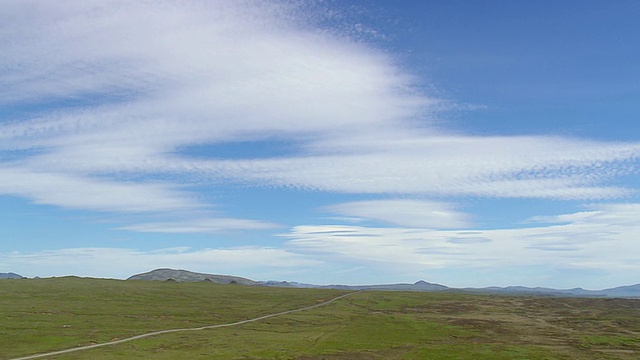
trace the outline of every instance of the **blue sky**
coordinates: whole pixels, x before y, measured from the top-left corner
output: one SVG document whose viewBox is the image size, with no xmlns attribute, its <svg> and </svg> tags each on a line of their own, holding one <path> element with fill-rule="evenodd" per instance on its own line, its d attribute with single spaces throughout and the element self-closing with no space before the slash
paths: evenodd
<svg viewBox="0 0 640 360">
<path fill-rule="evenodd" d="M 0 4 L 0 200 L 0 271 L 14 271 L 26 276 L 74 275 L 122 278 L 160 266 L 242 276 L 258 280 L 285 280 L 323 284 L 358 284 L 427 281 L 458 287 L 500 285 L 602 288 L 638 283 L 640 244 L 640 133 L 637 118 L 640 111 L 640 4 L 634 1 L 314 1 L 161 1 L 155 2 L 5 1 Z"/>
</svg>

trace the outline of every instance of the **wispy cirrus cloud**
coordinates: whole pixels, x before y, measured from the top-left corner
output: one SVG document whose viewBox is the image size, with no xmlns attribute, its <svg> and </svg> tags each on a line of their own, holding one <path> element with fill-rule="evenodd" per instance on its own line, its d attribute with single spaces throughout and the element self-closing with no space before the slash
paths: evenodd
<svg viewBox="0 0 640 360">
<path fill-rule="evenodd" d="M 223 172 L 206 173 L 195 160 L 179 155 L 179 149 L 193 145 L 251 140 L 274 136 L 295 137 L 334 132 L 339 127 L 355 127 L 389 124 L 412 114 L 433 101 L 410 90 L 410 78 L 393 66 L 391 58 L 369 48 L 302 25 L 309 14 L 300 13 L 298 7 L 285 3 L 259 3 L 237 1 L 134 4 L 116 2 L 90 3 L 70 1 L 62 4 L 29 2 L 7 2 L 1 27 L 3 60 L 0 69 L 3 86 L 0 99 L 8 114 L 0 133 L 0 168 L 3 173 L 0 193 L 25 197 L 35 202 L 70 208 L 104 211 L 145 211 L 158 212 L 199 209 L 210 205 L 188 189 L 187 183 L 216 182 L 218 178 L 231 178 Z M 187 226 L 182 228 L 208 230 L 219 226 Z M 219 224 L 241 223 L 224 219 Z M 136 228 L 151 229 L 148 224 Z"/>
<path fill-rule="evenodd" d="M 134 212 L 162 212 L 192 210 L 204 207 L 198 201 L 182 190 L 171 184 L 143 184 L 127 181 L 113 181 L 43 170 L 34 170 L 24 166 L 0 166 L 0 193 L 28 198 L 38 204 L 56 205 L 67 208 L 98 211 L 119 212 L 129 213 Z"/>
<path fill-rule="evenodd" d="M 363 139 L 355 133 L 351 143 L 345 138 L 323 140 L 310 144 L 313 153 L 294 158 L 290 158 L 203 162 L 199 164 L 203 171 L 222 172 L 238 179 L 280 185 L 350 193 L 379 194 L 424 194 L 434 196 L 472 196 L 519 198 L 575 199 L 580 200 L 616 198 L 633 194 L 634 189 L 610 185 L 610 179 L 634 173 L 640 152 L 640 143 L 606 143 L 555 137 L 485 137 L 455 136 L 416 129 L 414 134 L 398 134 L 397 130 L 382 131 Z"/>
<path fill-rule="evenodd" d="M 615 184 L 616 177 L 635 172 L 640 156 L 640 143 L 599 142 L 547 136 L 481 137 L 456 133 L 436 126 L 433 114 L 446 111 L 448 104 L 424 92 L 420 82 L 398 65 L 393 56 L 366 44 L 318 27 L 318 18 L 303 6 L 285 2 L 201 1 L 140 3 L 67 1 L 63 2 L 5 1 L 0 24 L 0 82 L 0 103 L 5 109 L 5 119 L 0 124 L 0 194 L 24 197 L 36 203 L 91 211 L 164 213 L 176 215 L 174 220 L 127 225 L 122 229 L 147 232 L 213 232 L 227 227 L 248 229 L 268 227 L 272 220 L 233 219 L 219 214 L 188 220 L 179 212 L 204 211 L 217 205 L 189 186 L 194 184 L 215 187 L 233 184 L 381 196 L 403 195 L 458 199 L 463 196 L 562 199 L 591 201 L 629 196 L 635 189 Z M 269 140 L 275 137 L 298 143 L 295 153 L 267 158 L 224 158 L 212 153 L 200 159 L 180 151 L 186 147 Z M 395 204 L 393 212 L 389 204 L 364 211 L 365 203 L 336 205 L 335 212 L 405 225 L 416 225 L 423 221 L 407 215 L 444 210 L 434 202 Z M 448 228 L 464 225 L 465 217 L 446 208 L 439 221 Z"/>
</svg>

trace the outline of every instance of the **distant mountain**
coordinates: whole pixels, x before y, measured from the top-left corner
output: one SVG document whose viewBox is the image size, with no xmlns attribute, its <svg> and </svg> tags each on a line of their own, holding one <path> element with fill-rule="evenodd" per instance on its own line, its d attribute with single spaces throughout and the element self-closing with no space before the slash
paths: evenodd
<svg viewBox="0 0 640 360">
<path fill-rule="evenodd" d="M 20 275 L 15 273 L 10 272 L 8 273 L 0 273 L 0 279 L 23 279 L 24 277 Z"/>
<path fill-rule="evenodd" d="M 586 290 L 581 288 L 565 289 L 557 289 L 538 287 L 533 288 L 520 286 L 498 287 L 472 288 L 456 289 L 468 292 L 489 293 L 523 295 L 556 296 L 571 297 L 624 297 L 628 298 L 632 297 L 636 297 L 640 298 L 640 284 L 619 287 L 600 290 Z"/>
<path fill-rule="evenodd" d="M 399 283 L 401 284 L 391 284 L 369 285 L 350 286 L 346 285 L 336 285 L 322 286 L 323 288 L 327 288 L 347 290 L 377 290 L 400 291 L 440 291 L 451 290 L 446 286 L 438 284 L 429 283 L 423 280 L 421 280 L 413 284 Z"/>
<path fill-rule="evenodd" d="M 421 280 L 413 284 L 395 284 L 355 286 L 339 285 L 321 286 L 324 288 L 329 288 L 347 290 L 378 290 L 401 291 L 423 291 L 427 292 L 444 291 L 450 291 L 454 292 L 459 291 L 486 294 L 521 295 L 544 296 L 569 297 L 611 297 L 640 298 L 640 284 L 619 287 L 601 290 L 586 290 L 581 288 L 565 289 L 558 289 L 539 287 L 527 287 L 519 286 L 497 287 L 473 288 L 450 288 L 444 285 L 429 283 Z"/>
<path fill-rule="evenodd" d="M 580 288 L 562 290 L 542 287 L 533 287 L 535 288 L 519 286 L 509 286 L 507 287 L 496 287 L 474 288 L 464 288 L 459 290 L 467 292 L 471 292 L 495 294 L 531 295 L 548 296 L 599 296 L 594 292 Z"/>
<path fill-rule="evenodd" d="M 257 281 L 235 276 L 206 274 L 193 272 L 185 270 L 163 269 L 157 269 L 149 272 L 132 276 L 127 280 L 143 280 L 188 282 L 209 281 L 222 284 L 236 283 L 242 285 L 278 287 L 299 288 L 322 288 L 357 291 L 362 290 L 407 291 L 438 292 L 442 291 L 459 292 L 486 294 L 548 296 L 569 297 L 613 297 L 640 298 L 640 284 L 619 287 L 601 290 L 586 290 L 581 288 L 565 289 L 558 289 L 539 287 L 510 286 L 506 287 L 464 288 L 451 288 L 441 284 L 431 283 L 421 280 L 414 283 L 359 285 L 317 285 L 286 281 Z"/>
<path fill-rule="evenodd" d="M 310 284 L 296 282 L 282 281 L 260 281 L 259 284 L 264 286 L 273 287 L 277 287 L 298 288 L 317 288 L 321 287 L 321 286 Z"/>
<path fill-rule="evenodd" d="M 224 275 L 218 275 L 192 272 L 185 270 L 163 269 L 157 269 L 149 272 L 133 275 L 126 280 L 166 281 L 187 282 L 209 281 L 214 283 L 223 284 L 257 285 L 261 284 L 252 280 L 240 277 Z"/>
<path fill-rule="evenodd" d="M 624 286 L 608 289 L 602 290 L 607 296 L 612 297 L 636 297 L 640 298 L 640 284 L 635 284 L 637 285 Z"/>
</svg>

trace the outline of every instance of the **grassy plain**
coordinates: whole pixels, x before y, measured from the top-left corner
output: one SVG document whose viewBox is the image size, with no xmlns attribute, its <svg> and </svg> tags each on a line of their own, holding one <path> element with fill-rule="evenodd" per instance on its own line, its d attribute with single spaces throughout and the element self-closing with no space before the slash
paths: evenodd
<svg viewBox="0 0 640 360">
<path fill-rule="evenodd" d="M 55 359 L 281 359 L 319 360 L 363 359 L 640 359 L 640 300 L 490 296 L 455 293 L 363 292 L 322 307 L 232 327 L 159 335 L 121 344 L 49 357 Z M 0 281 L 0 360 L 114 340 L 164 329 L 196 327 L 228 323 L 316 304 L 345 293 L 337 290 L 272 288 L 204 283 L 177 283 L 69 278 Z"/>
</svg>

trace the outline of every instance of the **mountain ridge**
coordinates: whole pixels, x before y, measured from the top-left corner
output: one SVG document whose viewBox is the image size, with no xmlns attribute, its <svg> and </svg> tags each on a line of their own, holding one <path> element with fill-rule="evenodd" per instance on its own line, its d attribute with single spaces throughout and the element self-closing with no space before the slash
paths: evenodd
<svg viewBox="0 0 640 360">
<path fill-rule="evenodd" d="M 358 291 L 363 290 L 408 291 L 439 292 L 445 291 L 454 292 L 461 292 L 485 294 L 524 295 L 570 297 L 602 297 L 611 298 L 615 297 L 634 298 L 640 298 L 640 284 L 623 286 L 598 290 L 586 290 L 582 288 L 562 289 L 556 289 L 544 287 L 533 287 L 515 286 L 499 287 L 495 286 L 479 288 L 453 288 L 443 285 L 420 280 L 414 283 L 381 284 L 365 285 L 318 285 L 286 281 L 258 281 L 236 276 L 199 273 L 186 270 L 178 270 L 163 268 L 131 276 L 127 280 L 175 281 L 185 282 L 209 281 L 221 284 L 236 284 L 254 286 L 283 287 L 296 288 L 321 288 Z"/>
</svg>

